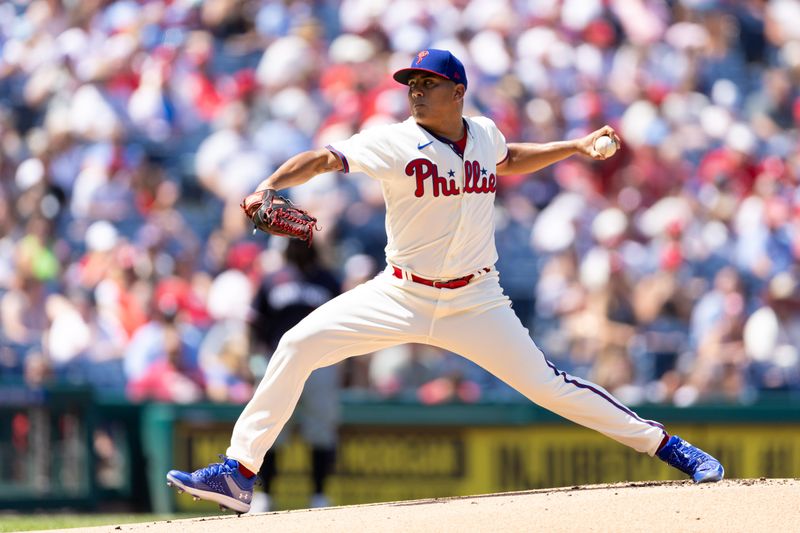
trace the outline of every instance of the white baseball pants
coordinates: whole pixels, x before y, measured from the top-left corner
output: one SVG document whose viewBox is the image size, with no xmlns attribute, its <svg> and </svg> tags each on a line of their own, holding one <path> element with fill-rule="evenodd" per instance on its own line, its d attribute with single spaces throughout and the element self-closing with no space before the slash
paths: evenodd
<svg viewBox="0 0 800 533">
<path fill-rule="evenodd" d="M 638 451 L 654 455 L 665 433 L 661 424 L 642 419 L 599 386 L 559 371 L 544 357 L 512 310 L 509 298 L 503 294 L 496 269 L 457 289 L 441 289 L 394 277 L 388 269 L 375 278 L 322 305 L 284 335 L 270 361 L 264 377 L 236 422 L 227 454 L 255 473 L 259 470 L 265 453 L 272 445 L 297 404 L 305 382 L 313 370 L 339 362 L 349 357 L 370 353 L 403 343 L 419 343 L 437 346 L 470 359 L 510 385 L 535 403 L 577 423 L 600 432 Z"/>
</svg>

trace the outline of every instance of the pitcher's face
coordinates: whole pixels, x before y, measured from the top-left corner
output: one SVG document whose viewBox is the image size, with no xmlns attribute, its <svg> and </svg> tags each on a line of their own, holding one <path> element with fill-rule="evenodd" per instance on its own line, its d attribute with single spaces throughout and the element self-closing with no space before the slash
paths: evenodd
<svg viewBox="0 0 800 533">
<path fill-rule="evenodd" d="M 434 74 L 420 72 L 412 75 L 408 82 L 408 97 L 411 114 L 419 124 L 424 125 L 435 124 L 452 113 L 460 118 L 464 92 L 464 86 Z"/>
</svg>

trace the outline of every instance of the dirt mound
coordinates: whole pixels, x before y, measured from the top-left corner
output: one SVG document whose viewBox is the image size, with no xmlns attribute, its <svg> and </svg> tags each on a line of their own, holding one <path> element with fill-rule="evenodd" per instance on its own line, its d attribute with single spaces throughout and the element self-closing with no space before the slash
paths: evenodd
<svg viewBox="0 0 800 533">
<path fill-rule="evenodd" d="M 253 531 L 348 533 L 353 531 L 442 532 L 471 531 L 611 531 L 682 532 L 705 531 L 792 531 L 800 525 L 800 479 L 743 479 L 700 485 L 689 482 L 655 482 L 594 485 L 464 497 L 422 500 L 271 513 L 257 515 L 229 516 L 92 528 L 85 530 L 91 532 L 173 533 L 184 530 L 214 533 Z"/>
</svg>

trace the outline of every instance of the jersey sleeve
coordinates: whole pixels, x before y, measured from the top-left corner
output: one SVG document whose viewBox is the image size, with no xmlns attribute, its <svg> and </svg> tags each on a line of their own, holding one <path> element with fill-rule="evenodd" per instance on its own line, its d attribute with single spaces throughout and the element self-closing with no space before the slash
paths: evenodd
<svg viewBox="0 0 800 533">
<path fill-rule="evenodd" d="M 487 132 L 494 149 L 496 164 L 498 165 L 505 161 L 508 157 L 508 149 L 505 137 L 496 125 L 491 119 L 484 117 L 478 117 L 473 119 L 477 123 Z"/>
<path fill-rule="evenodd" d="M 376 127 L 359 132 L 346 140 L 334 142 L 325 147 L 339 157 L 343 165 L 344 173 L 357 172 L 362 172 L 376 179 L 386 179 L 391 173 L 395 165 L 389 131 L 384 127 Z"/>
</svg>

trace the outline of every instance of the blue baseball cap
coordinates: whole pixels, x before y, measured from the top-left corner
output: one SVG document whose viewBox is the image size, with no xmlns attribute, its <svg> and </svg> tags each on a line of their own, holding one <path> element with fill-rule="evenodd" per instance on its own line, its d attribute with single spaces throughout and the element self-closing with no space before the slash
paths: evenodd
<svg viewBox="0 0 800 533">
<path fill-rule="evenodd" d="M 416 72 L 425 72 L 435 74 L 452 81 L 457 84 L 462 84 L 467 88 L 467 78 L 464 66 L 451 52 L 445 50 L 433 49 L 427 49 L 418 53 L 412 61 L 410 68 L 401 69 L 394 73 L 393 78 L 400 83 L 407 85 L 411 75 Z"/>
</svg>

